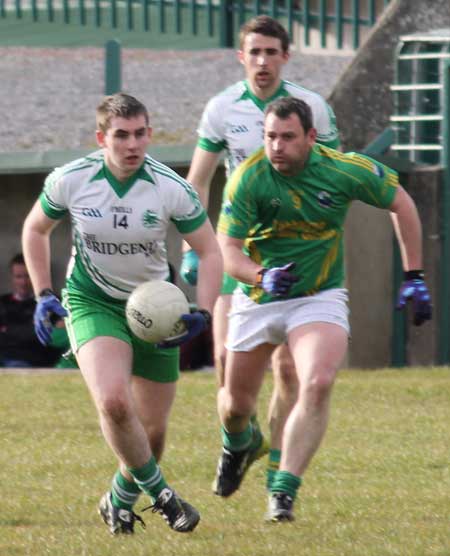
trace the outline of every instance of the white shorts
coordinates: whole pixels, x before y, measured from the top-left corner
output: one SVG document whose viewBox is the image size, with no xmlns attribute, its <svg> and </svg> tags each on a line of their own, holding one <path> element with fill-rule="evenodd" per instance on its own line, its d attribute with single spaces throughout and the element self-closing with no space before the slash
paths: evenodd
<svg viewBox="0 0 450 556">
<path fill-rule="evenodd" d="M 260 304 L 255 303 L 238 288 L 233 294 L 231 310 L 228 316 L 228 333 L 226 348 L 231 351 L 250 351 L 259 345 L 265 343 L 280 344 L 285 342 L 290 331 L 299 326 L 316 322 L 323 322 L 335 324 L 345 329 L 349 335 L 350 329 L 348 317 L 349 311 L 347 304 L 348 300 L 348 291 L 343 288 L 335 288 L 320 292 L 314 295 Z"/>
</svg>

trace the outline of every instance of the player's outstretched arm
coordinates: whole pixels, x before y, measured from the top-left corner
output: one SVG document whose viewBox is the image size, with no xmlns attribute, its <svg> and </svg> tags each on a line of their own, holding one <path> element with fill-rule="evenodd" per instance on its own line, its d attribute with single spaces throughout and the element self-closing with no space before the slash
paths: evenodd
<svg viewBox="0 0 450 556">
<path fill-rule="evenodd" d="M 196 190 L 205 209 L 208 209 L 210 186 L 211 182 L 218 165 L 220 158 L 220 152 L 213 152 L 207 151 L 197 146 L 195 149 L 187 177 L 187 181 L 193 185 Z"/>
<path fill-rule="evenodd" d="M 412 304 L 413 314 L 413 324 L 420 325 L 431 318 L 432 314 L 431 297 L 424 280 L 422 252 L 422 228 L 416 205 L 413 200 L 400 185 L 390 209 L 394 227 L 400 248 L 404 272 L 404 279 L 399 292 L 397 303 L 397 309 L 403 309 L 410 300 Z"/>
<path fill-rule="evenodd" d="M 423 268 L 422 255 L 422 229 L 420 220 L 416 206 L 413 200 L 403 187 L 399 186 L 393 202 L 389 208 L 395 232 L 400 248 L 403 266 L 405 271 L 419 268 Z"/>
<path fill-rule="evenodd" d="M 219 162 L 220 157 L 220 153 L 206 151 L 199 147 L 196 147 L 191 164 L 189 172 L 186 179 L 194 186 L 205 209 L 208 209 L 209 200 L 210 184 Z M 187 242 L 183 242 L 182 250 L 183 256 L 180 271 L 181 278 L 187 283 L 191 285 L 197 285 L 198 273 L 198 258 L 196 253 L 191 248 Z"/>
</svg>

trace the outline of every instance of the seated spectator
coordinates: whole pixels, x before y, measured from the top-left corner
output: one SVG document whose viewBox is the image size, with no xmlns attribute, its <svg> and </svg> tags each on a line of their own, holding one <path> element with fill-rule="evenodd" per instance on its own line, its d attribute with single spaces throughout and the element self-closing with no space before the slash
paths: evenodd
<svg viewBox="0 0 450 556">
<path fill-rule="evenodd" d="M 35 334 L 33 323 L 33 316 L 36 303 L 34 297 L 27 269 L 22 254 L 17 254 L 12 259 L 9 264 L 11 280 L 12 292 L 0 296 L 0 366 L 7 367 L 53 367 L 60 357 L 62 350 L 51 347 L 46 347 L 40 344 Z"/>
</svg>

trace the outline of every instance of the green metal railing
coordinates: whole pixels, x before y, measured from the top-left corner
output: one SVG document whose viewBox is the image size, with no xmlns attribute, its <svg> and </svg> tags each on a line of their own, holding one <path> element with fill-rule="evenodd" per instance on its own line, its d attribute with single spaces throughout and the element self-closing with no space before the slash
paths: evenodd
<svg viewBox="0 0 450 556">
<path fill-rule="evenodd" d="M 329 37 L 334 36 L 334 47 L 340 49 L 350 45 L 355 49 L 359 48 L 362 29 L 372 27 L 390 0 L 336 0 L 333 4 L 327 0 L 0 0 L 0 18 L 22 19 L 29 16 L 34 23 L 42 21 L 68 24 L 91 25 L 116 29 L 148 31 L 156 30 L 161 33 L 174 32 L 178 34 L 206 34 L 211 37 L 216 37 L 220 47 L 234 47 L 239 28 L 245 21 L 258 14 L 268 14 L 281 21 L 286 26 L 292 39 L 297 26 L 301 26 L 303 46 L 310 46 L 312 33 L 319 34 L 320 47 L 325 48 L 329 46 Z"/>
</svg>

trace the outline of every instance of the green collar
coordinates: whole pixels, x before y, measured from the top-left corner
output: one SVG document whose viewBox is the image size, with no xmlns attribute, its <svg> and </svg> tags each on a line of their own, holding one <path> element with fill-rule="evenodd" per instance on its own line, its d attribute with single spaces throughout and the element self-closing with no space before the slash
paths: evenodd
<svg viewBox="0 0 450 556">
<path fill-rule="evenodd" d="M 155 183 L 152 177 L 145 169 L 145 163 L 131 176 L 124 182 L 120 181 L 114 176 L 105 163 L 102 166 L 95 176 L 90 180 L 92 181 L 106 179 L 113 189 L 119 198 L 124 197 L 138 179 L 144 180 L 154 184 Z"/>
<path fill-rule="evenodd" d="M 257 107 L 263 112 L 268 104 L 272 101 L 279 97 L 284 97 L 289 96 L 287 92 L 284 87 L 284 81 L 282 80 L 279 87 L 275 93 L 269 98 L 265 100 L 259 98 L 251 91 L 250 86 L 247 80 L 244 81 L 245 90 L 240 99 L 244 100 L 248 99 L 252 100 Z"/>
</svg>

